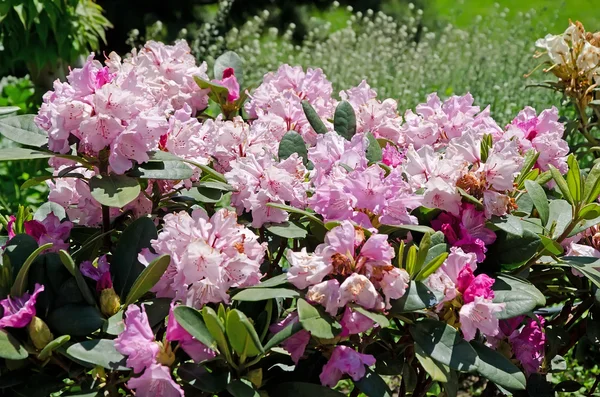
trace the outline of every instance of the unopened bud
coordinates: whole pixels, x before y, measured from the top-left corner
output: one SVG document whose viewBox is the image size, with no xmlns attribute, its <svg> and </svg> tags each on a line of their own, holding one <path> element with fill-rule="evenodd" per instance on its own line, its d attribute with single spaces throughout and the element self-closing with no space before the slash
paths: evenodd
<svg viewBox="0 0 600 397">
<path fill-rule="evenodd" d="M 112 287 L 108 288 L 102 290 L 100 296 L 100 305 L 101 311 L 105 316 L 110 317 L 114 315 L 119 311 L 121 304 L 120 299 Z"/>
<path fill-rule="evenodd" d="M 32 341 L 36 349 L 40 350 L 50 343 L 54 338 L 48 326 L 43 320 L 36 316 L 34 316 L 28 325 L 27 330 Z"/>
<path fill-rule="evenodd" d="M 161 347 L 156 357 L 158 363 L 166 366 L 170 366 L 174 363 L 175 359 L 175 355 L 171 348 L 171 344 L 167 341 L 164 345 L 160 342 L 155 342 Z"/>
</svg>

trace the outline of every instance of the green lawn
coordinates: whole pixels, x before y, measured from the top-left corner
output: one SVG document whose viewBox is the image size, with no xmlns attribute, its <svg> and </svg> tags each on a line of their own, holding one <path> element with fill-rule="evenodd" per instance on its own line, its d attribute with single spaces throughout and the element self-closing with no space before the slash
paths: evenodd
<svg viewBox="0 0 600 397">
<path fill-rule="evenodd" d="M 509 17 L 514 18 L 515 23 L 519 24 L 517 13 L 535 9 L 539 18 L 556 34 L 567 26 L 569 18 L 583 22 L 588 31 L 600 30 L 600 1 L 596 0 L 480 0 L 427 0 L 425 4 L 432 2 L 436 12 L 451 22 L 459 26 L 465 27 L 469 26 L 477 15 L 492 16 L 498 14 L 498 9 L 494 3 L 499 3 L 501 12 L 505 7 L 509 9 Z"/>
</svg>

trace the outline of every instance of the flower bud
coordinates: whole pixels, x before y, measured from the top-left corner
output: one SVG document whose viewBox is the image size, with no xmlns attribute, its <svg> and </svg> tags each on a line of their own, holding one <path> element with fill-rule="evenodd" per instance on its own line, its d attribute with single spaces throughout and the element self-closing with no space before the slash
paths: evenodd
<svg viewBox="0 0 600 397">
<path fill-rule="evenodd" d="M 100 305 L 101 311 L 105 316 L 110 317 L 118 312 L 121 304 L 119 296 L 115 292 L 114 288 L 110 287 L 112 288 L 107 288 L 102 290 L 100 294 Z"/>
<path fill-rule="evenodd" d="M 167 341 L 164 345 L 160 342 L 155 342 L 161 347 L 156 357 L 157 362 L 161 364 L 166 366 L 170 366 L 174 363 L 175 359 L 175 355 L 171 348 L 171 344 Z"/>
<path fill-rule="evenodd" d="M 36 316 L 34 316 L 28 325 L 27 328 L 28 333 L 36 349 L 40 350 L 44 348 L 47 344 L 51 342 L 54 338 L 50 330 L 47 325 L 43 320 Z"/>
</svg>

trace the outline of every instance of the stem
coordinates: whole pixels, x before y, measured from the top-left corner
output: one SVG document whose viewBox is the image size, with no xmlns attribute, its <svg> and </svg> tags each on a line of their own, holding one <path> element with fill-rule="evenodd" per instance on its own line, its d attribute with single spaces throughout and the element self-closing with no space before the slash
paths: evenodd
<svg viewBox="0 0 600 397">
<path fill-rule="evenodd" d="M 580 130 L 581 132 L 587 140 L 595 146 L 598 144 L 598 140 L 597 140 L 592 136 L 588 130 L 587 115 L 586 115 L 584 107 L 582 106 L 581 105 L 580 101 L 577 101 L 576 104 L 577 109 L 579 113 L 581 125 Z"/>
<path fill-rule="evenodd" d="M 592 386 L 587 394 L 587 396 L 593 396 L 595 391 L 598 386 L 598 385 L 600 382 L 600 375 L 599 373 L 596 377 L 594 384 Z"/>
<path fill-rule="evenodd" d="M 102 221 L 104 237 L 104 244 L 108 250 L 110 249 L 111 243 L 111 237 L 109 232 L 110 230 L 110 209 L 108 206 L 102 205 Z M 101 175 L 108 175 L 108 161 L 102 159 L 102 155 L 101 158 L 99 169 Z"/>
</svg>

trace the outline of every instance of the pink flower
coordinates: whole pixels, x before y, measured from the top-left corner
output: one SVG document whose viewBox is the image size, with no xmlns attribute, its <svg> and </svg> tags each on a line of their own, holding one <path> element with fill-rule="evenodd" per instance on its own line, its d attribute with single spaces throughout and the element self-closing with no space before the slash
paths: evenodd
<svg viewBox="0 0 600 397">
<path fill-rule="evenodd" d="M 320 255 L 314 253 L 308 254 L 305 247 L 299 253 L 288 249 L 286 252 L 286 257 L 290 265 L 287 275 L 287 280 L 299 289 L 304 289 L 311 285 L 321 282 L 325 276 L 329 274 L 333 269 L 333 266 L 329 263 Z"/>
<path fill-rule="evenodd" d="M 184 393 L 180 386 L 173 380 L 170 372 L 169 367 L 156 363 L 151 363 L 141 376 L 130 379 L 127 383 L 128 388 L 135 390 L 135 396 L 146 397 L 184 397 Z"/>
<path fill-rule="evenodd" d="M 302 357 L 307 346 L 310 340 L 310 333 L 305 330 L 301 330 L 285 340 L 281 343 L 282 347 L 290 354 L 293 362 L 297 364 Z M 293 312 L 284 319 L 277 323 L 273 324 L 269 327 L 269 331 L 274 334 L 275 334 L 292 324 L 297 324 L 299 321 L 297 312 Z"/>
<path fill-rule="evenodd" d="M 475 338 L 477 329 L 485 336 L 496 336 L 499 332 L 499 322 L 495 314 L 503 309 L 504 304 L 491 303 L 492 301 L 481 296 L 476 296 L 473 301 L 462 306 L 459 312 L 460 323 L 462 332 L 465 340 L 469 341 Z"/>
<path fill-rule="evenodd" d="M 376 290 L 375 287 L 369 279 L 363 275 L 355 273 L 352 273 L 340 286 L 340 297 L 339 306 L 342 307 L 348 303 L 353 302 L 367 309 L 382 310 L 384 306 L 381 297 Z"/>
<path fill-rule="evenodd" d="M 25 232 L 36 240 L 40 246 L 46 244 L 51 243 L 54 245 L 48 250 L 52 252 L 57 252 L 62 249 L 66 250 L 69 248 L 69 244 L 64 241 L 68 238 L 73 225 L 71 222 L 67 221 L 61 222 L 59 218 L 53 213 L 49 213 L 43 221 L 41 222 L 34 220 L 24 222 Z"/>
<path fill-rule="evenodd" d="M 332 279 L 310 286 L 306 294 L 306 299 L 311 302 L 319 304 L 325 308 L 326 312 L 333 316 L 337 315 L 338 309 L 342 306 L 339 302 L 340 297 L 339 293 L 340 287 L 339 282 L 335 279 Z"/>
<path fill-rule="evenodd" d="M 350 347 L 341 345 L 335 347 L 330 359 L 324 366 L 320 375 L 320 381 L 325 386 L 334 387 L 345 374 L 349 375 L 353 380 L 357 381 L 364 377 L 366 372 L 365 367 L 375 365 L 376 359 L 371 355 L 358 353 Z"/>
<path fill-rule="evenodd" d="M 0 328 L 12 327 L 13 328 L 22 328 L 27 326 L 31 320 L 36 314 L 36 307 L 35 309 L 36 300 L 39 294 L 44 291 L 44 286 L 36 283 L 35 285 L 33 294 L 25 293 L 20 297 L 14 297 L 8 296 L 4 299 L 0 301 L 0 305 L 4 308 L 4 312 L 3 316 L 0 320 Z"/>
<path fill-rule="evenodd" d="M 400 165 L 404 159 L 404 153 L 402 152 L 396 147 L 388 143 L 382 150 L 382 162 L 390 167 L 394 168 Z"/>
<path fill-rule="evenodd" d="M 214 358 L 216 356 L 216 352 L 197 340 L 178 323 L 175 318 L 173 311 L 175 305 L 172 301 L 170 309 L 166 333 L 166 340 L 169 342 L 178 342 L 182 349 L 197 363 Z"/>
<path fill-rule="evenodd" d="M 80 270 L 83 275 L 87 277 L 96 281 L 96 287 L 97 291 L 102 291 L 103 289 L 112 288 L 112 281 L 110 271 L 110 265 L 108 262 L 106 255 L 102 255 L 97 261 L 96 265 L 90 261 L 85 261 L 80 264 Z"/>
<path fill-rule="evenodd" d="M 115 349 L 122 354 L 128 356 L 126 361 L 127 365 L 132 368 L 134 372 L 139 373 L 156 363 L 156 356 L 160 349 L 159 345 L 154 342 L 154 335 L 150 326 L 144 309 L 132 304 L 128 306 L 125 316 L 125 328 L 114 341 Z"/>
<path fill-rule="evenodd" d="M 516 358 L 520 361 L 528 375 L 533 373 L 537 373 L 544 359 L 546 340 L 546 336 L 543 328 L 545 321 L 539 314 L 536 319 L 528 319 L 525 326 L 519 331 L 515 331 L 510 335 L 509 340 L 512 346 L 512 349 L 515 354 Z"/>
<path fill-rule="evenodd" d="M 351 310 L 347 305 L 340 323 L 342 327 L 341 337 L 345 337 L 350 335 L 359 334 L 367 331 L 375 326 L 375 323 L 371 319 L 356 311 Z"/>
<path fill-rule="evenodd" d="M 409 285 L 410 277 L 406 270 L 393 267 L 390 271 L 386 272 L 379 283 L 382 291 L 385 296 L 386 308 L 387 309 L 391 308 L 391 304 L 390 300 L 400 299 L 405 293 Z"/>
<path fill-rule="evenodd" d="M 475 297 L 482 297 L 486 299 L 494 299 L 494 291 L 490 288 L 494 285 L 495 280 L 484 274 L 480 274 L 473 279 L 463 292 L 463 301 L 467 304 L 473 302 L 475 299 Z"/>
<path fill-rule="evenodd" d="M 7 227 L 8 238 L 9 240 L 15 237 L 16 235 L 14 228 L 15 222 L 16 222 L 16 218 L 14 215 L 10 215 L 8 218 Z"/>
<path fill-rule="evenodd" d="M 226 68 L 223 72 L 222 79 L 213 81 L 227 88 L 228 90 L 228 96 L 227 101 L 232 102 L 236 101 L 239 97 L 240 87 L 238 82 L 234 74 L 234 68 Z"/>
</svg>

